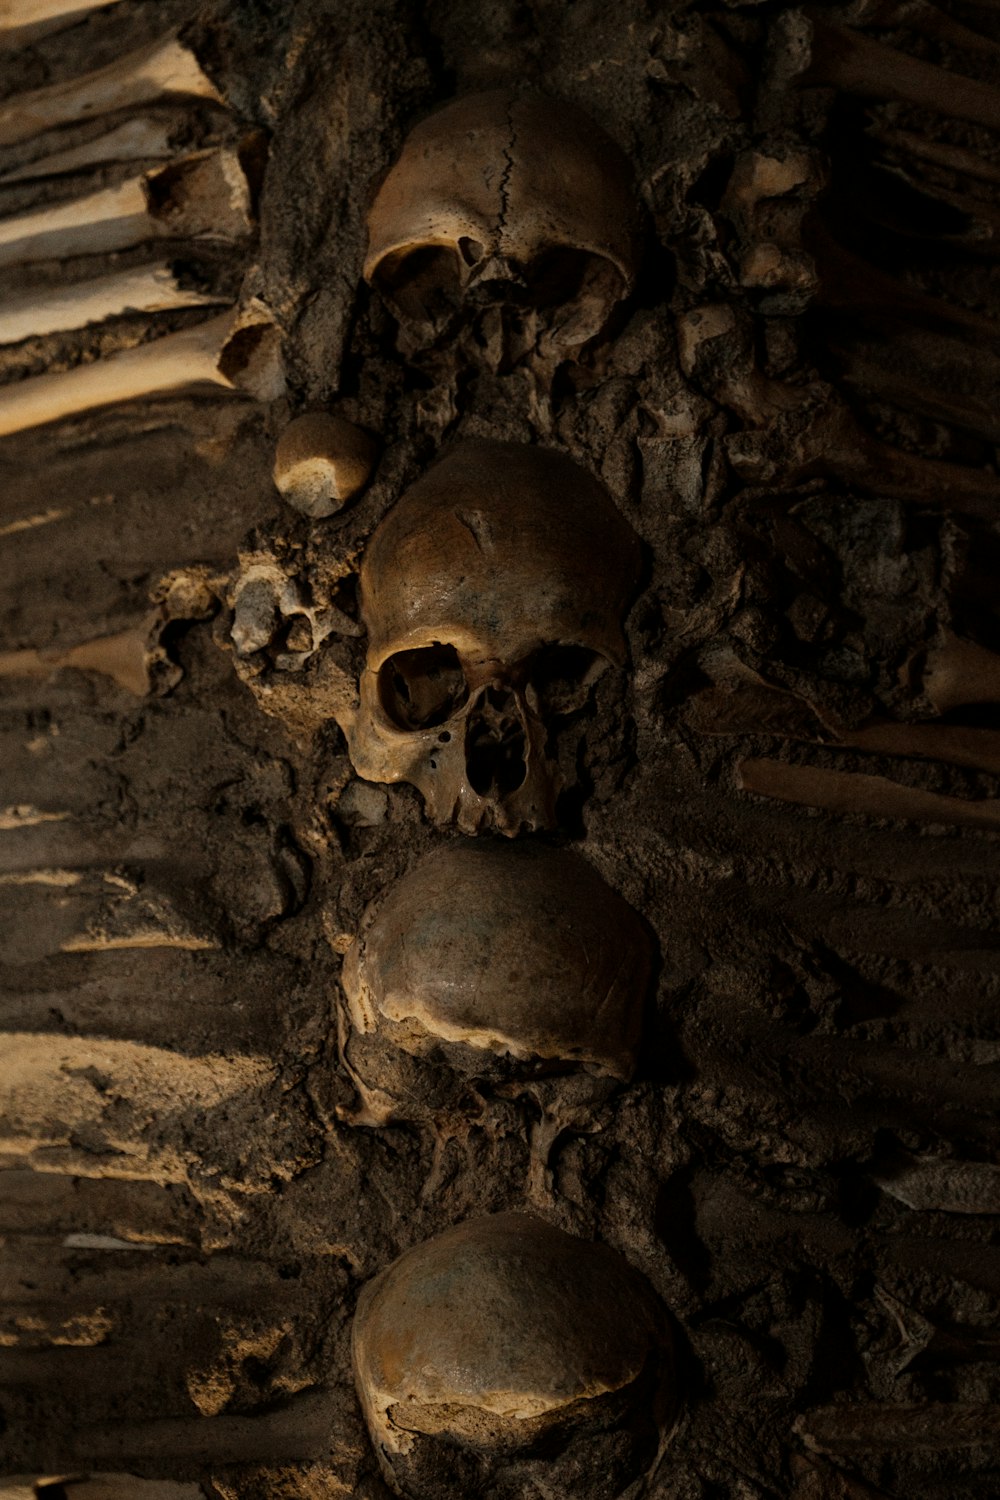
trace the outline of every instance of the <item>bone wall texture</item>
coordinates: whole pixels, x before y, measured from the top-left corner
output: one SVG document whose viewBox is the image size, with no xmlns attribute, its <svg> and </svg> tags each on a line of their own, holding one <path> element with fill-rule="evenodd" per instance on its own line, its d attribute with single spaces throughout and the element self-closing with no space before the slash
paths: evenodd
<svg viewBox="0 0 1000 1500">
<path fill-rule="evenodd" d="M 5 223 L 146 179 L 136 241 L 86 237 L 50 258 L 18 231 L 0 274 L 19 337 L 0 336 L 0 558 L 5 606 L 0 675 L 2 1413 L 0 1497 L 88 1500 L 387 1500 L 352 1382 L 350 1325 L 362 1288 L 408 1249 L 476 1215 L 527 1211 L 624 1256 L 672 1313 L 681 1404 L 677 1426 L 643 1492 L 659 1500 L 967 1500 L 1000 1492 L 997 840 L 1000 823 L 1000 629 L 997 618 L 1000 12 L 985 0 L 858 0 L 845 6 L 364 0 L 220 3 L 124 0 L 68 22 L 41 5 L 30 32 L 0 38 L 0 235 Z M 578 1111 L 552 1087 L 457 1096 L 443 1067 L 376 1055 L 377 1087 L 419 1087 L 424 1117 L 378 1119 L 344 1063 L 341 966 L 372 904 L 454 835 L 429 823 L 416 789 L 358 779 L 336 719 L 365 660 L 355 581 L 365 543 L 394 503 L 456 439 L 555 447 L 601 481 L 642 542 L 642 581 L 625 624 L 630 664 L 598 682 L 553 843 L 583 857 L 636 911 L 657 951 L 636 1075 Z M 363 281 L 366 209 L 411 126 L 457 95 L 514 86 L 568 101 L 600 124 L 634 166 L 644 254 L 634 291 L 602 338 L 568 355 L 537 347 L 514 358 L 470 326 L 419 347 Z M 327 409 L 366 430 L 379 448 L 372 483 L 336 514 L 316 521 L 283 503 L 270 474 L 278 439 L 295 415 Z M 296 673 L 271 640 L 240 659 L 233 648 L 240 582 L 253 571 L 334 626 Z M 89 410 L 80 389 L 28 384 L 110 366 L 209 321 L 195 388 L 161 389 L 148 361 L 119 379 L 148 393 Z M 155 265 L 204 302 L 52 327 L 51 297 L 111 277 Z M 85 112 L 74 83 L 170 35 L 189 69 L 186 89 Z M 230 153 L 206 187 L 205 218 L 179 219 L 178 162 Z M 580 1500 L 609 1493 L 598 1471 L 578 1475 Z M 28 390 L 35 409 L 67 415 L 22 430 Z M 36 303 L 47 331 L 20 337 Z"/>
</svg>

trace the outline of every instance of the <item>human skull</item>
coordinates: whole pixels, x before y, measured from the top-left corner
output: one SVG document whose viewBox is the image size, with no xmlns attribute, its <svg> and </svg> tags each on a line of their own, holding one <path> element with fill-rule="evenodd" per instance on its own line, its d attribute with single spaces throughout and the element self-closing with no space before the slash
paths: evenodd
<svg viewBox="0 0 1000 1500">
<path fill-rule="evenodd" d="M 555 349 L 576 347 L 601 331 L 616 304 L 631 291 L 637 268 L 637 217 L 630 165 L 614 142 L 586 115 L 564 101 L 500 90 L 457 99 L 416 126 L 378 190 L 368 218 L 369 242 L 363 273 L 403 323 L 427 325 L 434 333 L 469 320 L 475 310 L 507 308 L 537 315 Z"/>
<path fill-rule="evenodd" d="M 608 664 L 625 665 L 621 619 L 638 577 L 638 540 L 605 491 L 587 472 L 556 451 L 476 440 L 464 443 L 407 491 L 373 534 L 363 557 L 360 576 L 361 615 L 370 640 L 356 710 L 342 718 L 354 767 L 368 781 L 410 781 L 422 792 L 430 819 L 473 833 L 488 825 L 507 835 L 554 825 L 560 776 L 552 754 L 552 735 L 588 706 L 593 683 Z"/>
<path fill-rule="evenodd" d="M 651 966 L 651 943 L 636 913 L 583 859 L 564 851 L 524 842 L 512 845 L 491 840 L 459 840 L 432 853 L 408 872 L 366 916 L 360 933 L 345 957 L 342 979 L 352 1031 L 351 1066 L 388 1097 L 400 1072 L 385 1062 L 386 1044 L 434 1066 L 443 1065 L 458 1078 L 504 1083 L 577 1068 L 600 1080 L 627 1081 L 633 1072 Z M 409 1115 L 408 1100 L 396 1097 L 389 1108 L 396 1117 Z"/>
<path fill-rule="evenodd" d="M 504 1213 L 467 1221 L 409 1250 L 363 1289 L 355 1314 L 352 1343 L 356 1387 L 382 1472 L 392 1490 L 413 1500 L 449 1500 L 456 1495 L 484 1494 L 508 1500 L 547 1495 L 594 1500 L 635 1493 L 632 1484 L 654 1458 L 675 1401 L 669 1325 L 665 1311 L 643 1277 L 609 1246 L 578 1239 L 531 1215 Z"/>
</svg>

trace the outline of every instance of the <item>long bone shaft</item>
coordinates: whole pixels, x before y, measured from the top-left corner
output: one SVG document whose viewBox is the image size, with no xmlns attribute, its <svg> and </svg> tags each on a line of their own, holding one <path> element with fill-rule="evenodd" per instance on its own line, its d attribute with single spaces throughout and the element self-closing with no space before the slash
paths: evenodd
<svg viewBox="0 0 1000 1500">
<path fill-rule="evenodd" d="M 57 30 L 73 23 L 89 12 L 99 9 L 109 9 L 121 0 L 0 0 L 0 47 L 10 38 L 11 45 L 18 45 L 24 40 L 32 40 L 50 31 Z"/>
<path fill-rule="evenodd" d="M 162 263 L 124 271 L 78 283 L 38 290 L 7 300 L 0 312 L 0 345 L 11 344 L 30 338 L 77 329 L 125 314 L 159 312 L 178 308 L 217 305 L 226 302 L 226 298 L 180 287 L 168 263 Z"/>
<path fill-rule="evenodd" d="M 138 50 L 101 69 L 10 98 L 0 109 L 0 146 L 10 146 L 57 127 L 80 122 L 116 111 L 138 108 L 171 95 L 194 97 L 221 103 L 223 99 L 189 50 L 173 36 Z"/>
<path fill-rule="evenodd" d="M 67 174 L 104 164 L 169 157 L 171 153 L 170 138 L 172 125 L 167 121 L 138 117 L 129 120 L 81 145 L 50 153 L 0 175 L 0 185 L 43 179 Z"/>
<path fill-rule="evenodd" d="M 229 311 L 191 328 L 72 370 L 29 378 L 0 389 L 0 437 L 105 405 L 173 391 L 192 385 L 209 383 L 232 391 L 233 383 L 218 365 L 235 322 Z"/>
<path fill-rule="evenodd" d="M 163 237 L 238 240 L 250 227 L 249 189 L 237 154 L 220 149 L 195 154 L 109 188 L 30 213 L 0 221 L 0 267 L 26 264 L 35 261 L 114 252 Z"/>
</svg>

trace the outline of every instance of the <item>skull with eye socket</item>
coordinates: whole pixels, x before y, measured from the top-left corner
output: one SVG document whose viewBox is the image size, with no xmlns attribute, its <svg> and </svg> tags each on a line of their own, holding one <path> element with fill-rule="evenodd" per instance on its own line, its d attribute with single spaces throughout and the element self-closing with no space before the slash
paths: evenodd
<svg viewBox="0 0 1000 1500">
<path fill-rule="evenodd" d="M 589 118 L 567 102 L 492 90 L 458 99 L 415 126 L 376 195 L 368 219 L 369 243 L 363 274 L 419 343 L 475 325 L 482 348 L 503 356 L 538 345 L 545 354 L 563 354 L 596 336 L 634 284 L 638 255 L 637 212 L 629 164 L 615 143 Z"/>
<path fill-rule="evenodd" d="M 622 669 L 626 653 L 621 621 L 639 574 L 638 540 L 601 485 L 573 461 L 548 449 L 476 441 L 464 443 L 407 491 L 371 537 L 361 567 L 361 612 L 370 641 L 356 709 L 342 719 L 353 764 L 363 778 L 383 782 L 408 781 L 422 792 L 430 819 L 474 833 L 488 827 L 507 835 L 556 825 L 556 799 L 562 785 L 553 739 L 587 708 L 596 679 L 611 665 Z"/>
</svg>

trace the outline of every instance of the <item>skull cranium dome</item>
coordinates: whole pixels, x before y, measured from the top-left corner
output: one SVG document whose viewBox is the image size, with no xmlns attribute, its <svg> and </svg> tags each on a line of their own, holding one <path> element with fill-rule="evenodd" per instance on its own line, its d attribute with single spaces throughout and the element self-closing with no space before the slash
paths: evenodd
<svg viewBox="0 0 1000 1500">
<path fill-rule="evenodd" d="M 549 740 L 554 724 L 564 724 L 588 704 L 593 683 L 607 664 L 624 665 L 626 653 L 621 619 L 638 577 L 638 540 L 601 485 L 565 455 L 535 447 L 475 441 L 462 444 L 403 495 L 369 540 L 360 571 L 361 613 L 370 640 L 357 711 L 344 721 L 353 763 L 361 776 L 374 781 L 409 781 L 422 791 L 430 818 L 474 832 L 490 824 L 505 834 L 554 825 L 559 779 Z"/>
<path fill-rule="evenodd" d="M 483 1072 L 485 1051 L 517 1063 L 573 1063 L 596 1074 L 626 1081 L 633 1070 L 651 964 L 650 942 L 635 912 L 586 862 L 573 854 L 531 843 L 501 844 L 491 840 L 460 840 L 426 857 L 393 886 L 370 914 L 345 961 L 343 981 L 356 1034 L 376 1034 L 417 1057 L 445 1051 L 452 1065 Z"/>
<path fill-rule="evenodd" d="M 402 321 L 444 326 L 465 305 L 464 318 L 470 315 L 469 301 L 512 302 L 540 312 L 555 345 L 573 347 L 601 331 L 616 304 L 631 291 L 637 268 L 637 218 L 630 166 L 618 147 L 588 116 L 567 102 L 499 90 L 462 97 L 415 126 L 377 192 L 368 219 L 369 243 L 363 272 Z"/>
<path fill-rule="evenodd" d="M 670 1342 L 666 1313 L 643 1278 L 612 1248 L 573 1237 L 533 1216 L 507 1213 L 467 1221 L 408 1251 L 364 1288 L 356 1310 L 352 1340 L 355 1377 L 361 1404 L 384 1476 L 395 1491 L 417 1500 L 481 1492 L 479 1486 L 501 1478 L 504 1496 L 537 1495 L 532 1483 L 533 1459 L 543 1464 L 547 1493 L 608 1497 L 621 1494 L 654 1456 L 672 1400 Z"/>
</svg>

